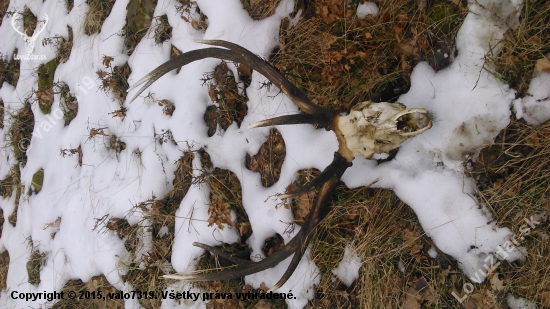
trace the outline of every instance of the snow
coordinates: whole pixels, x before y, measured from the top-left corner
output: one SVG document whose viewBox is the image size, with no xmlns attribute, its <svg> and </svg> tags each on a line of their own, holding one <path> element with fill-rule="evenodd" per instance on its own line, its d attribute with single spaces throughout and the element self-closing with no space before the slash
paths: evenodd
<svg viewBox="0 0 550 309">
<path fill-rule="evenodd" d="M 337 268 L 333 269 L 332 272 L 337 278 L 349 287 L 358 278 L 359 274 L 359 270 L 361 266 L 361 260 L 353 249 L 348 244 L 345 249 L 343 257 L 339 264 Z"/>
<path fill-rule="evenodd" d="M 274 195 L 282 192 L 295 179 L 297 170 L 308 168 L 322 169 L 330 163 L 338 146 L 334 134 L 305 125 L 277 127 L 284 139 L 287 153 L 279 181 L 270 188 L 262 188 L 259 175 L 244 168 L 245 153 L 256 153 L 268 134 L 269 128 L 245 129 L 249 124 L 270 117 L 297 112 L 297 107 L 275 89 L 257 89 L 264 78 L 254 72 L 249 89 L 248 114 L 239 129 L 234 123 L 224 132 L 208 138 L 202 115 L 210 101 L 207 88 L 201 85 L 202 73 L 211 71 L 220 61 L 208 59 L 187 65 L 180 73 L 170 72 L 148 88 L 154 98 L 171 100 L 177 107 L 171 118 L 154 104 L 147 104 L 142 96 L 131 104 L 125 103 L 128 111 L 124 122 L 108 114 L 120 108 L 113 96 L 98 89 L 97 70 L 106 70 L 102 63 L 103 55 L 114 57 L 112 66 L 128 62 L 132 70 L 130 85 L 169 58 L 171 43 L 184 52 L 205 47 L 194 40 L 221 39 L 239 44 L 265 58 L 277 44 L 280 21 L 293 11 L 293 0 L 282 0 L 274 15 L 261 21 L 252 21 L 238 0 L 218 1 L 196 0 L 201 10 L 208 17 L 209 25 L 205 33 L 196 30 L 180 18 L 173 0 L 159 0 L 154 16 L 166 14 L 174 33 L 171 41 L 156 46 L 152 35 L 146 35 L 130 57 L 123 52 L 123 38 L 117 35 L 123 28 L 128 0 L 117 1 L 99 34 L 88 36 L 83 33 L 82 23 L 88 7 L 84 0 L 75 0 L 74 8 L 68 13 L 63 0 L 30 1 L 12 0 L 9 7 L 22 11 L 26 4 L 36 16 L 49 15 L 50 19 L 39 39 L 56 35 L 67 35 L 66 24 L 74 31 L 74 44 L 70 59 L 56 68 L 55 79 L 67 83 L 79 99 L 78 115 L 67 128 L 54 115 L 59 106 L 59 95 L 55 96 L 52 115 L 46 116 L 37 108 L 33 109 L 36 123 L 27 165 L 20 170 L 26 193 L 35 172 L 44 168 L 44 184 L 40 193 L 20 200 L 16 227 L 5 221 L 0 242 L 0 251 L 7 249 L 11 257 L 6 290 L 0 293 L 0 307 L 40 307 L 41 301 L 27 302 L 10 298 L 6 291 L 35 292 L 60 290 L 69 279 L 87 280 L 102 273 L 118 290 L 131 291 L 132 287 L 122 282 L 121 261 L 130 258 L 123 242 L 112 232 L 104 233 L 94 229 L 96 219 L 106 215 L 127 218 L 131 225 L 143 220 L 142 214 L 129 212 L 134 206 L 154 196 L 161 198 L 171 190 L 177 161 L 185 151 L 206 147 L 215 166 L 233 171 L 240 180 L 244 205 L 254 232 L 248 241 L 254 259 L 264 258 L 261 248 L 266 238 L 278 233 L 288 241 L 299 229 L 289 235 L 284 233 L 292 217 L 290 210 L 278 206 Z M 549 118 L 550 76 L 544 72 L 534 77 L 529 91 L 533 96 L 514 101 L 515 92 L 483 70 L 485 56 L 510 26 L 516 26 L 521 1 L 478 1 L 469 5 L 471 11 L 457 35 L 458 55 L 448 68 L 435 73 L 426 63 L 418 64 L 411 77 L 411 90 L 398 100 L 411 108 L 425 108 L 435 117 L 433 128 L 403 144 L 394 160 L 380 164 L 357 157 L 342 179 L 350 188 L 367 185 L 379 179 L 375 186 L 390 188 L 415 211 L 424 230 L 441 251 L 456 258 L 467 275 L 471 277 L 482 264 L 482 258 L 510 238 L 512 232 L 496 225 L 474 197 L 475 182 L 463 174 L 464 159 L 473 157 L 508 124 L 512 102 L 518 116 L 532 123 L 541 123 Z M 176 213 L 176 235 L 173 247 L 172 265 L 177 272 L 193 271 L 203 250 L 191 245 L 195 241 L 213 245 L 238 241 L 235 229 L 208 227 L 209 187 L 202 184 L 191 187 Z M 46 56 L 46 60 L 21 61 L 21 75 L 16 88 L 5 82 L 0 91 L 6 109 L 5 128 L 0 130 L 0 137 L 4 141 L 10 119 L 7 115 L 20 109 L 37 85 L 36 67 L 56 56 L 52 48 L 37 43 L 33 53 Z M 314 288 L 320 279 L 318 267 L 311 261 L 308 249 L 292 278 L 277 292 L 293 292 L 297 299 L 287 300 L 290 308 L 303 308 L 314 295 Z M 32 250 L 27 241 L 31 237 L 36 249 L 48 253 L 38 286 L 27 283 L 26 265 Z M 5 20 L 0 28 L 1 53 L 8 56 L 16 47 L 22 54 L 26 45 Z M 354 281 L 361 261 L 347 247 L 343 262 L 334 272 L 345 283 Z M 263 282 L 269 287 L 279 279 L 289 263 L 288 259 L 275 267 L 245 278 L 256 289 Z M 126 143 L 126 149 L 118 154 L 108 149 L 109 137 L 89 137 L 90 128 L 105 128 L 106 134 L 114 134 Z M 9 147 L 1 147 L 0 175 L 4 178 L 16 162 Z M 58 150 L 75 148 L 82 144 L 83 161 L 80 167 L 76 157 L 61 157 Z M 358 17 L 378 14 L 377 4 L 367 3 L 358 6 Z M 170 129 L 177 144 L 156 142 L 153 135 Z M 205 302 L 175 304 L 166 300 L 164 308 L 204 308 Z M 14 196 L 0 199 L 4 214 L 11 214 L 15 206 Z M 176 283 L 168 289 L 189 290 L 189 283 Z M 61 217 L 59 227 L 43 228 Z M 128 300 L 126 308 L 138 308 L 137 301 Z M 202 166 L 196 157 L 193 163 L 196 174 Z"/>
<path fill-rule="evenodd" d="M 378 6 L 376 3 L 372 2 L 366 2 L 358 5 L 357 10 L 357 17 L 361 19 L 363 19 L 368 15 L 375 16 L 378 14 L 379 10 Z"/>
<path fill-rule="evenodd" d="M 529 301 L 525 299 L 520 297 L 516 298 L 512 294 L 508 293 L 507 297 L 507 301 L 508 307 L 509 305 L 511 309 L 537 309 L 536 305 Z"/>
<path fill-rule="evenodd" d="M 534 125 L 538 125 L 546 121 L 550 118 L 550 94 L 548 90 L 548 85 L 550 85 L 550 74 L 545 72 L 540 72 L 532 79 L 528 90 L 529 95 L 518 99 L 514 100 L 513 105 L 518 119 L 522 118 L 525 119 L 528 124 Z"/>
</svg>

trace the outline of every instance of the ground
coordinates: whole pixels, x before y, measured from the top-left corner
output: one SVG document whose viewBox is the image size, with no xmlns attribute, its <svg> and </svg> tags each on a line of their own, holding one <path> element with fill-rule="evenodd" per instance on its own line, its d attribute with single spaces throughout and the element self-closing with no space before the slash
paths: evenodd
<svg viewBox="0 0 550 309">
<path fill-rule="evenodd" d="M 327 164 L 316 150 L 334 151 L 330 145 L 314 145 L 316 139 L 330 141 L 322 130 L 282 127 L 246 132 L 245 127 L 253 121 L 295 110 L 274 87 L 245 65 L 213 61 L 171 72 L 130 104 L 126 89 L 161 63 L 199 46 L 193 39 L 219 38 L 237 42 L 265 57 L 318 105 L 342 113 L 361 101 L 390 102 L 410 99 L 418 90 L 415 74 L 447 74 L 462 55 L 456 37 L 468 14 L 481 16 L 488 11 L 497 17 L 500 0 L 469 4 L 464 1 L 346 1 L 233 1 L 223 12 L 207 1 L 92 1 L 38 2 L 1 1 L 0 6 L 2 53 L 0 65 L 0 135 L 2 142 L 0 177 L 0 304 L 9 308 L 24 305 L 39 307 L 45 300 L 30 302 L 11 300 L 10 292 L 74 291 L 78 293 L 133 291 L 183 291 L 232 293 L 267 290 L 284 267 L 247 278 L 184 285 L 161 275 L 231 266 L 230 262 L 191 246 L 192 241 L 208 242 L 244 259 L 269 256 L 281 247 L 302 223 L 317 192 L 308 192 L 291 201 L 277 201 L 271 195 L 298 188 L 309 181 Z M 496 85 L 516 103 L 505 106 L 503 130 L 496 125 L 492 136 L 469 148 L 460 142 L 475 140 L 476 121 L 458 126 L 459 151 L 439 154 L 435 167 L 472 180 L 471 198 L 494 229 L 509 229 L 517 238 L 523 258 L 491 264 L 485 280 L 477 283 L 435 233 L 426 228 L 425 212 L 408 200 L 399 188 L 355 185 L 345 177 L 333 194 L 331 211 L 317 229 L 304 262 L 290 282 L 300 301 L 251 300 L 171 301 L 163 306 L 232 308 L 522 308 L 513 302 L 516 298 L 538 308 L 550 308 L 550 252 L 548 215 L 550 211 L 550 124 L 544 110 L 533 116 L 526 102 L 522 114 L 517 111 L 524 97 L 547 103 L 550 89 L 540 96 L 530 87 L 532 78 L 550 75 L 550 1 L 524 1 L 516 26 L 513 17 L 502 22 L 503 38 L 484 55 L 475 89 Z M 23 29 L 29 36 L 42 22 L 44 11 L 51 16 L 44 33 L 38 38 L 34 53 L 48 55 L 44 61 L 15 60 L 13 55 L 25 52 L 25 43 L 10 25 L 15 12 L 21 12 Z M 96 302 L 50 301 L 55 308 L 122 308 L 124 301 L 103 299 Z M 126 300 L 126 307 L 160 308 L 160 299 Z M 384 168 L 401 160 L 405 147 L 372 164 Z M 233 28 L 224 30 L 227 15 L 232 18 Z M 440 109 L 434 121 L 448 122 Z M 358 170 L 372 163 L 354 162 Z"/>
</svg>

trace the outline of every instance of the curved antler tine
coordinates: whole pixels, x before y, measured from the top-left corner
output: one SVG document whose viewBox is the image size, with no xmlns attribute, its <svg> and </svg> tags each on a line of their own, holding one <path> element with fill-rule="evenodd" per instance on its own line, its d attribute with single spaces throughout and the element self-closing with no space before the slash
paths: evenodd
<svg viewBox="0 0 550 309">
<path fill-rule="evenodd" d="M 294 256 L 282 277 L 270 290 L 275 290 L 282 286 L 292 275 L 299 263 L 311 239 L 312 233 L 321 220 L 325 217 L 329 210 L 329 201 L 333 191 L 344 172 L 352 163 L 348 161 L 338 153 L 336 153 L 333 162 L 327 169 L 331 167 L 332 172 L 330 176 L 322 186 L 319 195 L 315 200 L 302 228 L 284 247 L 280 249 L 270 256 L 259 262 L 249 262 L 244 265 L 240 263 L 238 267 L 224 270 L 220 272 L 200 273 L 184 275 L 166 275 L 165 278 L 177 279 L 191 281 L 201 281 L 226 280 L 241 277 L 262 271 L 275 266 L 293 254 Z M 210 250 L 207 245 L 195 244 L 194 245 Z"/>
<path fill-rule="evenodd" d="M 312 103 L 307 96 L 280 73 L 277 69 L 267 62 L 244 48 L 236 44 L 224 41 L 215 40 L 213 41 L 198 41 L 196 42 L 212 45 L 224 47 L 229 49 L 215 48 L 208 48 L 190 51 L 183 54 L 164 63 L 142 78 L 127 90 L 129 91 L 140 85 L 145 83 L 129 102 L 134 101 L 143 91 L 162 76 L 172 70 L 178 68 L 194 61 L 206 58 L 217 58 L 244 64 L 248 66 L 262 74 L 276 86 L 296 104 L 304 113 L 317 116 L 316 123 L 322 124 L 326 124 L 329 129 L 332 123 L 333 112 L 327 109 L 322 108 Z"/>
<path fill-rule="evenodd" d="M 198 40 L 197 42 L 209 45 L 219 46 L 227 48 L 242 55 L 247 60 L 243 64 L 249 65 L 252 69 L 256 70 L 267 78 L 295 103 L 304 113 L 326 117 L 328 123 L 332 118 L 333 112 L 324 108 L 318 106 L 311 102 L 307 96 L 298 88 L 287 79 L 281 72 L 266 61 L 244 48 L 236 44 L 230 42 L 219 40 Z"/>
<path fill-rule="evenodd" d="M 223 58 L 219 57 L 227 50 L 217 48 L 206 48 L 204 49 L 194 50 L 183 54 L 164 63 L 143 77 L 128 89 L 127 93 L 142 84 L 145 83 L 130 101 L 130 103 L 134 101 L 142 92 L 157 80 L 164 75 L 174 69 L 176 69 L 192 62 L 206 58 L 212 57 L 215 58 Z"/>
<path fill-rule="evenodd" d="M 329 201 L 335 188 L 344 172 L 352 164 L 345 160 L 340 162 L 337 169 L 335 169 L 331 177 L 322 185 L 320 193 L 315 200 L 312 208 L 306 219 L 306 224 L 301 228 L 309 231 L 305 236 L 301 246 L 294 256 L 286 271 L 276 284 L 268 290 L 273 291 L 281 287 L 290 278 L 300 262 L 303 255 L 304 254 L 312 235 L 313 231 L 320 222 L 329 212 Z M 333 162 L 337 161 L 336 156 Z"/>
<path fill-rule="evenodd" d="M 320 117 L 316 114 L 292 114 L 268 119 L 257 122 L 252 124 L 248 126 L 248 129 L 262 127 L 279 125 L 302 124 L 311 124 L 318 125 L 325 128 L 330 128 L 332 122 L 326 121 L 325 117 Z"/>
<path fill-rule="evenodd" d="M 321 186 L 332 178 L 336 171 L 343 165 L 348 161 L 342 156 L 336 157 L 333 160 L 321 173 L 321 174 L 316 177 L 311 181 L 300 188 L 292 192 L 278 195 L 279 199 L 283 199 L 297 196 L 310 191 Z"/>
</svg>

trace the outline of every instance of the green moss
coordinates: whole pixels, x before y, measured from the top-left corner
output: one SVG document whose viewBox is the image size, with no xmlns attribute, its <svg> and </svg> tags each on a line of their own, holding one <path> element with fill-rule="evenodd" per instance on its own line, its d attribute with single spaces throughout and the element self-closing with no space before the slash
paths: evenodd
<svg viewBox="0 0 550 309">
<path fill-rule="evenodd" d="M 36 193 L 39 193 L 41 189 L 43 184 L 44 175 L 44 171 L 45 170 L 41 169 L 35 173 L 34 174 L 32 178 L 32 182 L 31 184 L 34 189 Z"/>
<path fill-rule="evenodd" d="M 127 23 L 125 43 L 128 55 L 132 53 L 135 47 L 146 34 L 152 23 L 153 15 L 156 5 L 156 1 L 152 0 L 130 0 L 127 6 Z"/>
<path fill-rule="evenodd" d="M 457 28 L 454 24 L 458 17 L 458 11 L 456 5 L 442 1 L 437 1 L 437 3 L 431 7 L 428 16 L 429 22 L 435 29 L 437 35 L 450 36 Z"/>
<path fill-rule="evenodd" d="M 38 71 L 38 89 L 41 90 L 45 90 L 51 88 L 53 85 L 53 80 L 56 68 L 57 68 L 58 64 L 57 58 L 55 58 L 44 64 L 39 66 Z"/>
<path fill-rule="evenodd" d="M 37 95 L 38 103 L 40 110 L 45 114 L 49 114 L 51 111 L 51 106 L 53 103 L 53 91 L 54 77 L 56 69 L 59 63 L 56 57 L 45 64 L 38 66 L 38 91 L 34 92 Z"/>
</svg>

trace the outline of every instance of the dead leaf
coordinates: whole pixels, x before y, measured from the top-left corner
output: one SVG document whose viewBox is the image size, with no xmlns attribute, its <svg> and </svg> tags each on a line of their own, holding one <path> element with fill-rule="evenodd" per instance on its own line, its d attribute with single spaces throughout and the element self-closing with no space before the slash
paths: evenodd
<svg viewBox="0 0 550 309">
<path fill-rule="evenodd" d="M 420 303 L 421 305 L 421 298 L 417 290 L 412 287 L 409 287 L 406 292 L 406 294 L 405 301 L 403 305 L 403 309 L 419 309 L 421 308 Z"/>
<path fill-rule="evenodd" d="M 272 307 L 272 305 L 264 299 L 263 299 L 259 301 L 259 302 L 254 305 L 253 309 L 271 309 Z"/>
<path fill-rule="evenodd" d="M 491 286 L 494 291 L 502 291 L 505 289 L 504 282 L 499 279 L 499 274 L 495 272 L 490 280 L 490 282 Z"/>
<path fill-rule="evenodd" d="M 550 73 L 550 60 L 547 58 L 546 57 L 539 59 L 535 64 L 535 71 L 539 73 L 543 71 L 547 73 Z"/>
<path fill-rule="evenodd" d="M 109 67 L 111 66 L 110 64 L 114 59 L 113 57 L 104 55 L 103 60 L 102 62 L 105 67 Z"/>
</svg>

